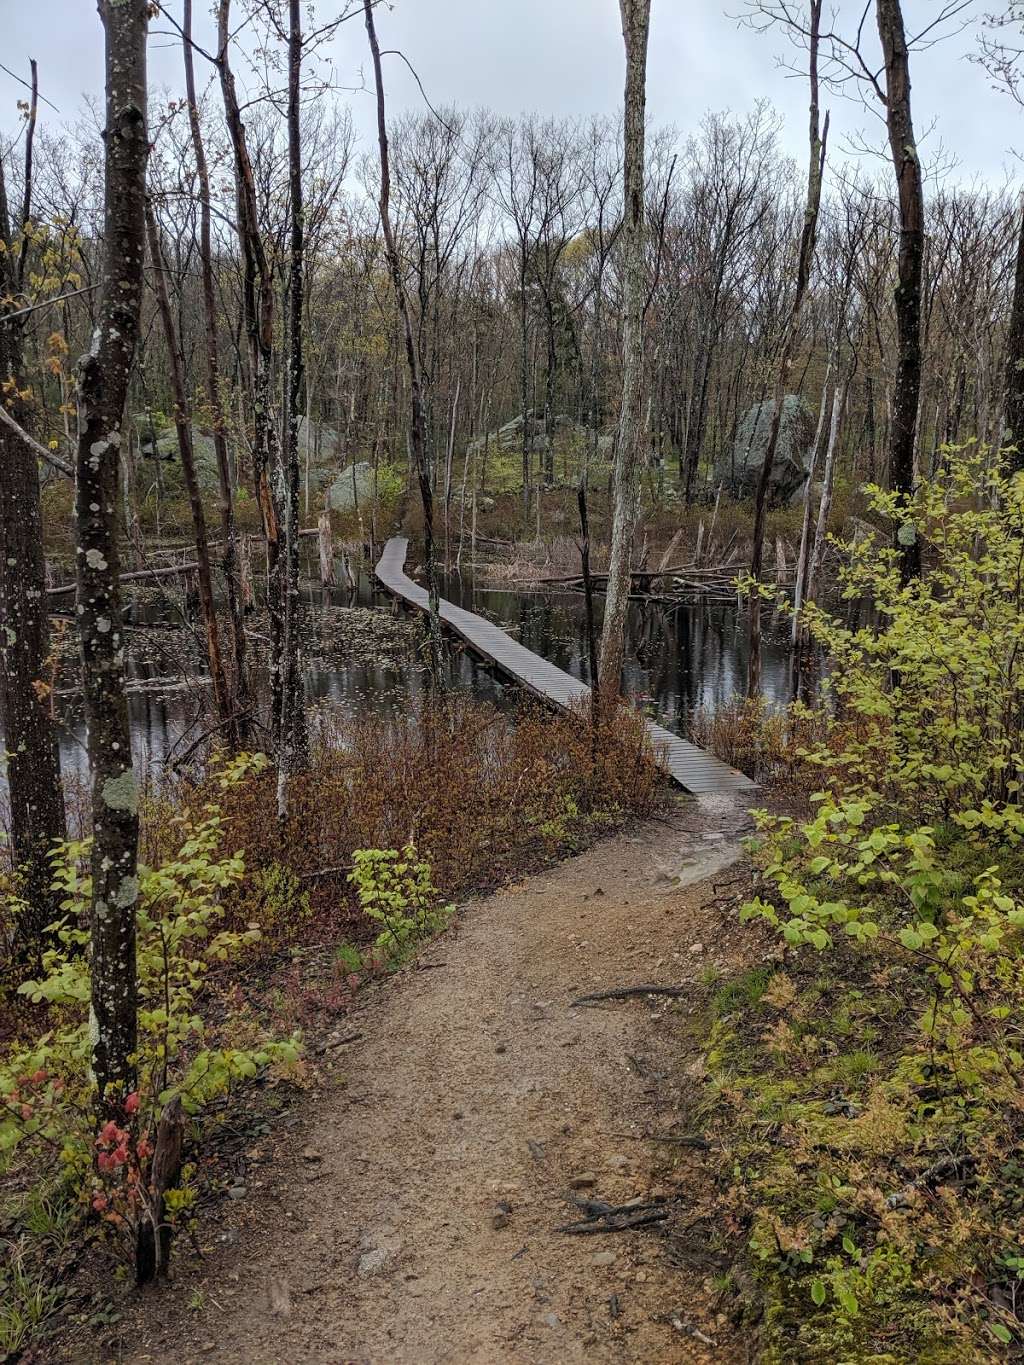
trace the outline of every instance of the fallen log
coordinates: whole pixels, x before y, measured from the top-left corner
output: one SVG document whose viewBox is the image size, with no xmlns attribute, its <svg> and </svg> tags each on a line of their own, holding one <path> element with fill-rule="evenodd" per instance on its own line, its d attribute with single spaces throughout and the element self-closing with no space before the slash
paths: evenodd
<svg viewBox="0 0 1024 1365">
<path fill-rule="evenodd" d="M 118 577 L 120 582 L 131 582 L 163 577 L 168 577 L 183 573 L 196 571 L 199 567 L 197 562 L 187 562 L 180 564 L 123 573 Z M 57 595 L 76 590 L 78 584 L 74 582 L 47 589 L 48 595 Z"/>
</svg>

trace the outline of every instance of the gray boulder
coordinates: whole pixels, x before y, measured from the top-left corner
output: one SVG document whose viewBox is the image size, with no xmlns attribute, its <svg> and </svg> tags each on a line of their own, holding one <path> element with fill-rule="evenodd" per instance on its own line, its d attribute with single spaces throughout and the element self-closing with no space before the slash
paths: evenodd
<svg viewBox="0 0 1024 1365">
<path fill-rule="evenodd" d="M 802 489 L 806 481 L 809 452 L 816 425 L 815 414 L 801 397 L 791 394 L 784 397 L 769 493 L 770 502 L 777 504 L 791 501 Z M 734 498 L 748 498 L 754 496 L 767 448 L 775 405 L 769 400 L 747 409 L 739 422 L 732 450 L 721 457 L 715 469 L 714 477 Z"/>
<path fill-rule="evenodd" d="M 342 511 L 352 510 L 358 503 L 361 507 L 371 499 L 373 490 L 373 473 L 371 465 L 364 461 L 349 465 L 331 482 L 328 492 L 328 502 L 331 510 Z"/>
</svg>

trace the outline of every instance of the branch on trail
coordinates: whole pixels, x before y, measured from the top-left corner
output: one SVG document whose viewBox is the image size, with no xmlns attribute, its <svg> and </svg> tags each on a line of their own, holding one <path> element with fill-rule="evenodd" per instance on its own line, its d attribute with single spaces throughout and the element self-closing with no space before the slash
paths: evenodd
<svg viewBox="0 0 1024 1365">
<path fill-rule="evenodd" d="M 569 1235 L 589 1235 L 630 1230 L 667 1220 L 671 1210 L 662 1203 L 636 1203 L 618 1206 L 612 1206 L 600 1200 L 586 1200 L 574 1199 L 572 1203 L 586 1212 L 586 1217 L 579 1221 L 559 1226 L 556 1230 Z"/>
<path fill-rule="evenodd" d="M 682 1335 L 691 1338 L 703 1345 L 710 1347 L 717 1347 L 717 1341 L 690 1324 L 683 1321 L 677 1313 L 669 1313 L 666 1317 L 666 1321 L 677 1331 Z"/>
<path fill-rule="evenodd" d="M 688 986 L 668 986 L 652 984 L 644 984 L 630 987 L 619 987 L 591 993 L 578 997 L 571 1002 L 571 1007 L 584 1006 L 608 1000 L 618 1000 L 647 995 L 661 995 L 678 998 L 688 995 L 692 988 Z"/>
<path fill-rule="evenodd" d="M 68 478 L 74 478 L 74 470 L 69 463 L 34 439 L 15 419 L 0 402 L 0 420 L 16 434 L 21 438 L 37 457 L 47 463 Z"/>
</svg>

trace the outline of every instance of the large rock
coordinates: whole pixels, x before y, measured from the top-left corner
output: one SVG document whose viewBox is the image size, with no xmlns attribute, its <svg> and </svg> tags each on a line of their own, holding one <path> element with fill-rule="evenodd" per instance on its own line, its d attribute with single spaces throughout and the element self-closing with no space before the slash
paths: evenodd
<svg viewBox="0 0 1024 1365">
<path fill-rule="evenodd" d="M 815 414 L 801 397 L 791 394 L 784 397 L 769 493 L 770 501 L 777 504 L 792 500 L 806 483 L 809 453 L 816 426 Z M 767 448 L 775 404 L 770 400 L 750 407 L 739 421 L 732 451 L 725 454 L 716 465 L 714 477 L 735 498 L 745 498 L 754 496 Z"/>
<path fill-rule="evenodd" d="M 348 511 L 353 509 L 357 502 L 361 507 L 370 501 L 373 490 L 373 473 L 371 465 L 365 461 L 349 465 L 331 482 L 328 492 L 328 502 L 331 509 L 338 511 Z"/>
</svg>

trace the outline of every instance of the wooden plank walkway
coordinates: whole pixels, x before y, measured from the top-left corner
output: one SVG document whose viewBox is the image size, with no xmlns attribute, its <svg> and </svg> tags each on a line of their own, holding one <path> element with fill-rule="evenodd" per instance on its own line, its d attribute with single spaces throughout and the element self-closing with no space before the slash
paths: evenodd
<svg viewBox="0 0 1024 1365">
<path fill-rule="evenodd" d="M 591 692 L 586 684 L 529 650 L 492 623 L 441 598 L 440 613 L 442 621 L 465 640 L 482 657 L 541 699 L 565 709 Z M 694 794 L 752 791 L 756 784 L 739 771 L 652 721 L 646 723 L 660 765 L 681 787 Z M 404 568 L 408 542 L 405 537 L 394 537 L 387 542 L 375 570 L 378 580 L 391 594 L 423 610 L 428 610 L 428 593 L 408 577 Z"/>
</svg>

